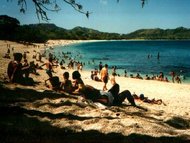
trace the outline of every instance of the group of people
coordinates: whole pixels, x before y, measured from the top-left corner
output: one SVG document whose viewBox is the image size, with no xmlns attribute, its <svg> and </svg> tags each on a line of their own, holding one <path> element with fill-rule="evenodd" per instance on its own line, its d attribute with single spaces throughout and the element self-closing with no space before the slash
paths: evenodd
<svg viewBox="0 0 190 143">
<path fill-rule="evenodd" d="M 108 65 L 106 64 L 99 69 L 100 78 L 98 78 L 97 73 L 98 75 L 98 71 L 93 71 L 91 75 L 92 79 L 97 81 L 101 81 L 104 83 L 103 88 L 102 90 L 97 89 L 89 85 L 85 85 L 81 77 L 80 70 L 77 70 L 72 73 L 72 82 L 70 79 L 69 71 L 68 73 L 67 71 L 63 73 L 63 81 L 60 81 L 59 77 L 53 75 L 54 70 L 53 69 L 54 66 L 59 66 L 56 64 L 54 64 L 52 55 L 50 56 L 47 62 L 40 66 L 39 65 L 40 68 L 45 65 L 46 67 L 46 72 L 49 78 L 45 80 L 45 85 L 47 85 L 48 80 L 53 90 L 70 93 L 70 94 L 81 95 L 86 99 L 89 99 L 95 102 L 99 102 L 103 104 L 111 106 L 114 105 L 121 105 L 123 101 L 127 98 L 127 99 L 131 104 L 132 106 L 136 106 L 135 101 L 135 97 L 131 94 L 129 90 L 125 90 L 120 93 L 120 87 L 116 82 L 114 73 L 111 77 L 109 77 L 108 70 Z M 8 76 L 10 81 L 14 83 L 26 84 L 26 79 L 30 78 L 29 77 L 30 69 L 30 65 L 29 65 L 25 54 L 24 63 L 20 63 L 23 57 L 23 53 L 14 53 L 14 60 L 9 62 L 7 70 Z M 107 84 L 109 80 L 113 86 L 109 89 L 107 88 Z"/>
<path fill-rule="evenodd" d="M 60 80 L 56 80 L 53 78 L 57 78 L 59 77 L 54 77 L 50 78 L 50 82 L 52 86 L 52 88 L 57 90 L 61 92 L 62 91 L 73 94 L 78 95 L 82 95 L 85 99 L 89 99 L 95 102 L 99 102 L 103 104 L 111 106 L 114 105 L 119 105 L 127 98 L 129 102 L 130 102 L 132 106 L 136 106 L 134 99 L 130 92 L 131 91 L 126 90 L 120 93 L 119 88 L 119 84 L 116 83 L 115 78 L 115 77 L 110 78 L 110 81 L 112 85 L 111 89 L 105 91 L 97 89 L 89 85 L 85 85 L 81 77 L 81 73 L 80 75 L 79 71 L 75 71 L 72 73 L 72 77 L 73 81 L 72 82 L 69 78 L 69 74 L 68 72 L 64 72 L 63 75 L 63 81 L 61 82 L 58 81 Z M 56 81 L 57 83 L 57 84 L 55 83 Z"/>
<path fill-rule="evenodd" d="M 10 82 L 15 83 L 23 84 L 25 85 L 29 85 L 33 84 L 33 82 L 31 78 L 29 78 L 30 70 L 31 69 L 29 64 L 28 63 L 27 59 L 24 59 L 24 63 L 21 62 L 23 55 L 22 53 L 14 53 L 13 56 L 14 56 L 14 60 L 10 61 L 7 68 L 7 72 Z"/>
<path fill-rule="evenodd" d="M 82 95 L 84 98 L 89 99 L 95 102 L 99 102 L 103 104 L 111 106 L 112 105 L 119 105 L 127 98 L 131 105 L 136 106 L 134 99 L 130 92 L 128 90 L 122 91 L 124 92 L 119 93 L 119 85 L 116 83 L 114 75 L 111 79 L 110 77 L 110 82 L 113 84 L 112 88 L 108 90 L 106 85 L 108 82 L 109 77 L 108 74 L 108 67 L 107 63 L 101 70 L 100 73 L 101 79 L 97 79 L 104 82 L 103 90 L 99 90 L 89 85 L 85 85 L 81 77 L 80 70 L 77 70 L 72 73 L 72 80 L 71 82 L 69 72 L 65 71 L 63 74 L 63 81 L 60 81 L 60 79 L 58 76 L 54 76 L 53 74 L 54 72 L 53 67 L 55 66 L 57 67 L 58 65 L 54 63 L 53 58 L 52 56 L 49 56 L 49 58 L 47 62 L 46 62 L 42 65 L 39 67 L 46 66 L 46 72 L 49 78 L 45 80 L 45 85 L 52 88 L 52 90 L 55 90 L 59 92 L 65 92 L 76 95 Z M 97 75 L 97 72 L 93 72 L 93 77 L 91 78 L 95 78 L 94 75 Z M 21 55 L 20 58 L 14 60 L 21 61 L 22 57 Z M 49 86 L 47 82 L 51 83 L 49 84 Z"/>
</svg>

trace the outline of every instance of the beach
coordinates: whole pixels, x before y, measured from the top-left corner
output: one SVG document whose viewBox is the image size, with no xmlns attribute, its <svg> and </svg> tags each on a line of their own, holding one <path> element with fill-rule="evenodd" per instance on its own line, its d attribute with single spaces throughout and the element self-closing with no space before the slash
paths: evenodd
<svg viewBox="0 0 190 143">
<path fill-rule="evenodd" d="M 70 99 L 55 93 L 55 98 L 45 95 L 44 91 L 50 91 L 52 90 L 44 85 L 44 79 L 47 79 L 48 77 L 44 70 L 38 70 L 40 75 L 31 74 L 30 76 L 35 81 L 39 83 L 34 86 L 25 86 L 17 84 L 12 84 L 8 82 L 7 71 L 7 65 L 13 58 L 12 54 L 13 52 L 11 49 L 10 58 L 2 58 L 7 51 L 7 44 L 10 44 L 10 47 L 14 47 L 14 52 L 20 52 L 22 53 L 27 52 L 27 57 L 28 61 L 32 61 L 32 55 L 36 52 L 40 52 L 40 50 L 49 47 L 54 47 L 57 45 L 67 45 L 85 41 L 69 40 L 51 40 L 47 42 L 47 45 L 41 44 L 29 45 L 25 45 L 13 42 L 0 40 L 0 81 L 5 88 L 4 90 L 8 93 L 7 89 L 16 93 L 22 93 L 22 101 L 19 97 L 16 101 L 15 96 L 14 105 L 11 101 L 11 107 L 17 106 L 25 110 L 30 111 L 40 112 L 42 116 L 38 114 L 32 114 L 28 112 L 24 112 L 28 118 L 34 118 L 39 122 L 48 122 L 48 125 L 60 129 L 69 129 L 76 133 L 88 132 L 92 130 L 105 135 L 112 133 L 116 133 L 125 137 L 135 134 L 138 138 L 147 138 L 152 140 L 156 139 L 160 141 L 165 141 L 167 140 L 172 141 L 176 139 L 176 143 L 181 139 L 185 141 L 190 141 L 190 84 L 181 84 L 151 80 L 144 80 L 127 77 L 116 77 L 116 81 L 120 86 L 120 92 L 127 89 L 132 93 L 139 95 L 142 94 L 150 99 L 161 99 L 165 103 L 161 105 L 146 103 L 136 99 L 136 103 L 140 108 L 131 107 L 127 100 L 123 103 L 124 105 L 120 107 L 107 107 L 96 103 L 96 107 L 88 106 L 88 104 L 81 101 L 81 97 L 73 98 Z M 90 78 L 90 71 L 82 71 L 81 74 L 84 83 L 92 86 L 98 89 L 102 89 L 104 83 L 100 82 L 94 81 Z M 68 71 L 71 75 L 74 70 L 58 68 L 54 68 L 55 72 L 54 75 L 59 76 L 60 80 L 63 80 L 62 73 Z M 29 92 L 27 97 L 23 94 L 27 94 L 26 89 L 36 92 L 34 95 Z M 36 100 L 31 100 L 27 99 L 28 95 L 35 96 Z M 9 101 L 5 97 L 7 96 L 2 93 L 0 95 L 3 95 L 2 101 Z M 108 81 L 108 89 L 111 88 L 111 83 Z M 43 98 L 37 98 L 38 94 L 42 96 L 43 92 Z M 5 103 L 1 102 L 1 106 L 5 106 Z M 71 118 L 67 115 L 75 116 L 75 118 Z M 46 61 L 47 59 L 43 57 L 42 61 Z M 12 131 L 10 125 L 8 131 Z M 19 88 L 20 92 L 15 91 Z M 7 141 L 11 141 L 11 139 L 6 139 Z M 86 136 L 85 140 L 89 140 Z M 50 113 L 53 116 L 49 116 Z M 5 123 L 0 125 L 6 125 Z M 5 135 L 8 132 L 4 132 Z M 35 125 L 37 131 L 37 126 Z M 39 63 L 39 65 L 43 63 Z"/>
</svg>

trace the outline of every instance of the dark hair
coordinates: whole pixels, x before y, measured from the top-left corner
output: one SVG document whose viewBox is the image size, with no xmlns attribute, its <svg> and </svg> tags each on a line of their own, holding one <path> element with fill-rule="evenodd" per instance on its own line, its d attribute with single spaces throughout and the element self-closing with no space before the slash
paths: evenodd
<svg viewBox="0 0 190 143">
<path fill-rule="evenodd" d="M 75 79 L 79 79 L 81 76 L 79 72 L 78 71 L 74 71 L 72 74 L 72 78 Z"/>
<path fill-rule="evenodd" d="M 64 78 L 67 79 L 69 78 L 69 73 L 68 72 L 64 72 L 63 75 Z"/>
<path fill-rule="evenodd" d="M 19 61 L 20 62 L 22 58 L 22 53 L 14 53 L 13 56 L 14 56 L 14 60 Z"/>
<path fill-rule="evenodd" d="M 144 94 L 140 94 L 139 98 L 140 96 L 140 100 L 144 100 L 145 96 L 144 98 Z"/>
<path fill-rule="evenodd" d="M 105 65 L 106 69 L 108 66 L 106 63 Z"/>
</svg>

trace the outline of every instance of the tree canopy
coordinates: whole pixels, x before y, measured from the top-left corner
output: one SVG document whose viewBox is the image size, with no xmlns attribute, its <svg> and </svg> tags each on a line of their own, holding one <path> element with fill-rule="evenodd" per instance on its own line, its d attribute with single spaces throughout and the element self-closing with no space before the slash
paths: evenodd
<svg viewBox="0 0 190 143">
<path fill-rule="evenodd" d="M 47 12 L 49 11 L 53 11 L 54 12 L 60 11 L 61 8 L 60 7 L 58 3 L 58 1 L 61 1 L 59 0 L 32 0 L 33 4 L 34 4 L 37 16 L 39 20 L 47 21 L 49 20 Z M 89 18 L 89 15 L 92 13 L 87 10 L 84 10 L 82 5 L 78 2 L 75 0 L 62 0 L 64 3 L 69 5 L 75 10 L 85 15 L 86 15 L 87 18 Z M 20 11 L 21 13 L 25 13 L 27 9 L 27 5 L 28 1 L 26 0 L 18 0 L 18 4 L 20 7 Z M 144 5 L 147 0 L 139 0 L 141 3 L 142 7 L 144 7 Z M 115 1 L 119 3 L 119 0 L 117 0 Z M 11 0 L 6 0 L 9 1 Z"/>
</svg>

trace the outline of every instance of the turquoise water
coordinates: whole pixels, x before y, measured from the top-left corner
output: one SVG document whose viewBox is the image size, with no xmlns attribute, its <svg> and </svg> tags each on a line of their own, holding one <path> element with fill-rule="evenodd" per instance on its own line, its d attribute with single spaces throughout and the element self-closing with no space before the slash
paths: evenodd
<svg viewBox="0 0 190 143">
<path fill-rule="evenodd" d="M 56 55 L 60 55 L 60 52 L 71 52 L 72 58 L 78 61 L 81 61 L 85 63 L 84 69 L 89 70 L 97 68 L 98 70 L 98 65 L 100 61 L 104 64 L 108 64 L 111 72 L 111 66 L 117 66 L 117 73 L 124 76 L 124 70 L 127 70 L 128 75 L 133 74 L 139 73 L 143 76 L 147 74 L 151 76 L 159 74 L 162 71 L 166 77 L 170 78 L 169 72 L 174 71 L 178 74 L 186 78 L 183 82 L 190 83 L 190 41 L 100 41 L 98 42 L 87 42 L 76 44 L 71 45 L 67 48 L 60 46 L 55 49 Z M 159 60 L 157 56 L 159 52 Z M 148 57 L 149 54 L 149 59 Z"/>
</svg>

